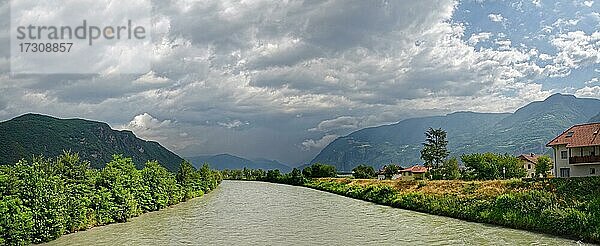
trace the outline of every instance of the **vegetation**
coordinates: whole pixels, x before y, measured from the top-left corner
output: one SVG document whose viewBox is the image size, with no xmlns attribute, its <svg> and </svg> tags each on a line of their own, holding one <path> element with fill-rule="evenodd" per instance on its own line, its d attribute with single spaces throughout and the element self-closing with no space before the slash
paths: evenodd
<svg viewBox="0 0 600 246">
<path fill-rule="evenodd" d="M 548 177 L 548 173 L 552 168 L 552 161 L 550 157 L 546 156 L 540 156 L 539 158 L 538 156 L 537 162 L 535 168 L 536 177 L 541 177 L 539 176 L 546 178 Z"/>
<path fill-rule="evenodd" d="M 402 170 L 402 167 L 398 165 L 392 164 L 388 164 L 390 165 L 384 165 L 382 169 L 384 174 L 386 178 L 391 178 L 394 174 L 398 173 L 399 170 Z"/>
<path fill-rule="evenodd" d="M 449 159 L 444 161 L 440 169 L 441 179 L 452 180 L 458 179 L 461 178 L 458 161 L 455 157 Z"/>
<path fill-rule="evenodd" d="M 461 160 L 466 168 L 462 176 L 463 179 L 468 180 L 491 180 L 502 179 L 521 178 L 526 176 L 526 171 L 521 164 L 521 161 L 517 158 L 508 154 L 502 155 L 491 153 L 485 153 L 481 154 L 478 153 L 474 154 L 462 155 Z"/>
<path fill-rule="evenodd" d="M 426 140 L 421 151 L 421 159 L 425 161 L 425 166 L 433 169 L 434 170 L 438 169 L 442 164 L 449 154 L 447 147 L 448 143 L 447 138 L 447 132 L 440 128 L 438 129 L 429 128 L 429 130 L 425 132 Z"/>
<path fill-rule="evenodd" d="M 312 165 L 303 169 L 302 173 L 305 177 L 310 178 L 319 178 L 332 177 L 336 177 L 337 174 L 335 166 L 318 163 L 316 163 Z"/>
<path fill-rule="evenodd" d="M 363 165 L 359 165 L 352 170 L 353 172 L 353 177 L 356 178 L 363 179 L 367 179 L 374 178 L 376 175 L 376 173 L 373 167 L 371 166 Z"/>
<path fill-rule="evenodd" d="M 131 157 L 137 168 L 141 169 L 148 160 L 155 160 L 172 172 L 176 172 L 179 164 L 184 160 L 156 142 L 139 139 L 130 131 L 119 131 L 111 129 L 109 125 L 105 123 L 80 119 L 60 119 L 48 116 L 35 114 L 26 114 L 4 122 L 0 122 L 0 165 L 11 165 L 23 159 L 32 162 L 32 156 L 42 155 L 53 157 L 61 155 L 64 150 L 70 150 L 74 153 L 78 153 L 82 160 L 90 160 L 90 166 L 96 168 L 102 168 L 112 160 L 112 154 L 120 154 L 124 156 Z"/>
<path fill-rule="evenodd" d="M 14 165 L 0 166 L 0 245 L 6 244 L 15 245 L 46 242 L 57 238 L 64 234 L 96 226 L 125 221 L 142 213 L 161 209 L 203 194 L 215 188 L 222 179 L 220 172 L 210 170 L 205 166 L 197 170 L 186 163 L 181 164 L 177 176 L 155 161 L 146 162 L 143 169 L 139 170 L 131 159 L 116 154 L 102 170 L 91 169 L 89 162 L 81 160 L 78 155 L 66 152 L 54 159 L 34 158 L 31 162 L 21 161 Z"/>
<path fill-rule="evenodd" d="M 390 206 L 473 221 L 500 225 L 518 229 L 523 229 L 551 234 L 596 243 L 600 242 L 600 177 L 588 177 L 586 178 L 558 179 L 540 179 L 493 181 L 390 181 L 338 179 L 316 179 L 306 183 L 305 186 L 338 194 Z"/>
</svg>

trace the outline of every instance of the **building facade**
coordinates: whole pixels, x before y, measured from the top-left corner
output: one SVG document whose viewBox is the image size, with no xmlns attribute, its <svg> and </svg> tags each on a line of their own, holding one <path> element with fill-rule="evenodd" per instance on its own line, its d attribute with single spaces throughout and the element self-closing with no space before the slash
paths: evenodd
<svg viewBox="0 0 600 246">
<path fill-rule="evenodd" d="M 556 177 L 561 177 L 565 178 L 572 177 L 577 177 L 596 176 L 600 175 L 600 137 L 598 137 L 600 130 L 600 123 L 592 123 L 586 124 L 576 125 L 570 128 L 555 138 L 546 145 L 552 147 L 554 154 L 553 158 L 554 162 L 554 173 Z"/>
</svg>

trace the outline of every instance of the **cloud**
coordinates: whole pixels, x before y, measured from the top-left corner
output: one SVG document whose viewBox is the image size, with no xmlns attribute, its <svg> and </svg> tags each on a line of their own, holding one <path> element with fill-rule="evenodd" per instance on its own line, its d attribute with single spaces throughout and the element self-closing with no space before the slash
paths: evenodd
<svg viewBox="0 0 600 246">
<path fill-rule="evenodd" d="M 489 40 L 492 35 L 490 32 L 482 32 L 480 33 L 472 34 L 470 38 L 468 39 L 468 43 L 471 45 L 475 45 L 483 41 Z"/>
<path fill-rule="evenodd" d="M 231 120 L 233 121 L 223 122 L 218 122 L 218 125 L 223 127 L 231 129 L 236 128 L 237 128 L 241 127 L 245 125 L 249 125 L 249 122 L 243 122 L 239 120 Z"/>
<path fill-rule="evenodd" d="M 337 130 L 339 130 L 356 129 L 360 127 L 361 120 L 355 117 L 347 116 L 342 116 L 334 119 L 325 120 L 321 122 L 314 128 L 309 129 L 309 131 L 314 131 L 329 132 Z"/>
<path fill-rule="evenodd" d="M 302 142 L 302 146 L 303 150 L 307 151 L 313 149 L 321 149 L 323 148 L 333 141 L 339 136 L 336 135 L 325 135 L 320 139 L 316 140 L 310 139 L 308 139 Z"/>
<path fill-rule="evenodd" d="M 502 14 L 496 13 L 498 14 L 492 13 L 488 15 L 489 20 L 493 22 L 503 22 L 507 19 L 505 18 L 501 15 Z"/>
<path fill-rule="evenodd" d="M 364 127 L 385 124 L 413 117 L 444 114 L 455 111 L 510 112 L 533 100 L 541 100 L 552 92 L 558 92 L 567 86 L 583 88 L 585 81 L 578 80 L 580 85 L 571 85 L 574 71 L 588 71 L 597 68 L 597 39 L 593 31 L 562 31 L 557 26 L 547 33 L 541 28 L 556 22 L 557 17 L 535 23 L 517 18 L 507 21 L 515 7 L 507 3 L 506 9 L 490 9 L 487 4 L 474 4 L 495 16 L 462 17 L 469 2 L 423 0 L 419 1 L 307 1 L 154 0 L 152 71 L 141 75 L 45 75 L 9 77 L 7 55 L 0 53 L 0 103 L 0 117 L 6 119 L 31 110 L 63 117 L 81 117 L 106 121 L 114 126 L 125 126 L 144 138 L 155 140 L 182 155 L 210 154 L 224 152 L 296 162 L 309 159 L 334 138 Z M 543 3 L 539 9 L 522 14 L 532 18 L 555 6 Z M 511 28 L 501 29 L 480 18 L 499 20 Z M 560 14 L 564 20 L 578 20 L 576 15 Z M 0 12 L 9 15 L 6 1 Z M 6 22 L 0 29 L 8 33 Z M 523 36 L 529 36 L 532 42 L 524 41 Z M 582 21 L 571 29 L 583 27 Z M 0 35 L 0 43 L 9 41 Z M 509 26 L 513 22 L 524 27 Z M 553 83 L 545 82 L 552 76 Z"/>
<path fill-rule="evenodd" d="M 591 86 L 586 86 L 582 88 L 577 90 L 575 93 L 576 96 L 583 97 L 589 97 L 600 98 L 600 86 L 595 86 L 589 87 Z"/>
</svg>

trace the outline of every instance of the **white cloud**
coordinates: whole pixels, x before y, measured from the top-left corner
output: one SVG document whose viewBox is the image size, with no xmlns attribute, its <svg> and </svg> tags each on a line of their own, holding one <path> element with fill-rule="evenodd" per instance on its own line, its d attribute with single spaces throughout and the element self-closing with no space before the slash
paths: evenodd
<svg viewBox="0 0 600 246">
<path fill-rule="evenodd" d="M 325 120 L 321 122 L 314 128 L 309 129 L 309 131 L 316 131 L 329 132 L 337 130 L 341 130 L 356 129 L 360 127 L 361 120 L 355 117 L 347 116 L 342 116 L 334 119 Z"/>
<path fill-rule="evenodd" d="M 245 125 L 249 125 L 249 122 L 243 122 L 239 120 L 235 119 L 237 120 L 234 120 L 226 122 L 218 122 L 217 124 L 220 126 L 230 129 L 238 128 L 243 126 Z"/>
<path fill-rule="evenodd" d="M 475 45 L 483 41 L 489 40 L 492 35 L 490 32 L 480 32 L 482 33 L 477 33 L 470 35 L 472 36 L 468 39 L 468 43 L 471 45 Z"/>
<path fill-rule="evenodd" d="M 505 18 L 501 15 L 502 14 L 496 13 L 498 14 L 492 13 L 488 15 L 488 19 L 489 17 L 490 21 L 495 22 L 503 22 L 507 19 Z"/>
<path fill-rule="evenodd" d="M 586 86 L 582 88 L 577 90 L 575 93 L 576 96 L 583 97 L 589 97 L 600 98 L 600 86 L 596 86 L 590 87 L 591 86 Z"/>
<path fill-rule="evenodd" d="M 320 139 L 316 140 L 310 139 L 305 140 L 302 144 L 302 149 L 306 151 L 313 149 L 321 149 L 326 146 L 333 141 L 339 136 L 335 135 L 325 135 Z"/>
</svg>

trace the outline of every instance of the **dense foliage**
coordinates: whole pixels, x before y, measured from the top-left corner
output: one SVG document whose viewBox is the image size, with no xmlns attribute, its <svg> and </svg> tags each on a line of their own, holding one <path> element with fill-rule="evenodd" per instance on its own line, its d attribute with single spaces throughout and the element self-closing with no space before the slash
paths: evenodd
<svg viewBox="0 0 600 246">
<path fill-rule="evenodd" d="M 394 184 L 375 181 L 369 184 L 354 182 L 349 179 L 311 180 L 305 186 L 390 206 L 473 221 L 501 225 L 513 228 L 530 230 L 597 243 L 600 242 L 600 177 L 587 177 L 585 178 L 557 179 L 541 179 L 474 182 L 458 181 L 419 181 L 403 182 Z"/>
<path fill-rule="evenodd" d="M 398 171 L 404 169 L 400 166 L 395 164 L 387 164 L 389 165 L 384 165 L 382 168 L 383 174 L 384 174 L 386 178 L 391 178 L 393 175 L 398 173 Z"/>
<path fill-rule="evenodd" d="M 548 177 L 548 174 L 549 172 L 552 168 L 552 161 L 550 157 L 546 156 L 540 156 L 539 158 L 538 156 L 537 162 L 535 166 L 535 172 L 537 177 L 544 177 L 544 178 Z"/>
<path fill-rule="evenodd" d="M 302 173 L 305 177 L 310 178 L 317 178 L 332 177 L 336 177 L 337 173 L 335 166 L 318 163 L 316 163 L 312 165 L 303 169 Z"/>
<path fill-rule="evenodd" d="M 523 167 L 521 161 L 517 158 L 508 154 L 502 155 L 492 153 L 474 154 L 462 155 L 461 159 L 466 169 L 462 176 L 463 179 L 470 180 L 489 180 L 502 179 L 521 178 L 526 176 L 526 171 Z"/>
<path fill-rule="evenodd" d="M 363 165 L 359 165 L 352 170 L 353 172 L 353 176 L 354 178 L 363 179 L 367 179 L 374 178 L 376 175 L 376 173 L 373 167 L 371 166 Z"/>
<path fill-rule="evenodd" d="M 220 172 L 210 170 L 205 166 L 197 170 L 183 162 L 177 177 L 157 162 L 147 162 L 142 170 L 137 169 L 132 159 L 117 155 L 101 170 L 91 169 L 89 162 L 81 160 L 77 154 L 65 153 L 54 159 L 34 158 L 32 162 L 21 161 L 14 165 L 0 166 L 0 245 L 6 244 L 15 245 L 46 242 L 57 238 L 64 234 L 86 229 L 94 226 L 126 221 L 145 212 L 157 210 L 203 194 L 215 188 L 222 179 Z"/>
</svg>

